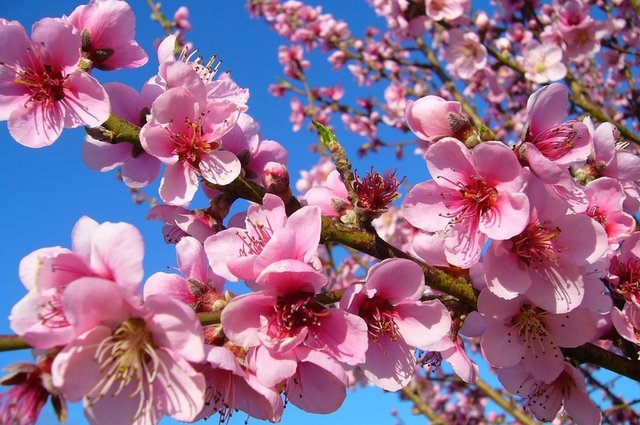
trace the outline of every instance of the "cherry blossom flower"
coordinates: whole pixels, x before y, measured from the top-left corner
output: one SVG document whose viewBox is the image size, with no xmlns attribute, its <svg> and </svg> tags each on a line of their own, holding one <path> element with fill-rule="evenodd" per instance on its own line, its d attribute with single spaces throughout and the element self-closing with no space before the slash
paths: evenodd
<svg viewBox="0 0 640 425">
<path fill-rule="evenodd" d="M 505 145 L 499 142 L 485 142 L 470 151 L 458 140 L 446 137 L 430 147 L 426 155 L 427 166 L 433 180 L 416 185 L 406 196 L 403 206 L 403 215 L 412 225 L 429 232 L 446 231 L 445 252 L 449 263 L 463 267 L 468 267 L 479 260 L 481 250 L 487 237 L 498 240 L 509 239 L 522 231 L 529 221 L 529 203 L 526 195 L 521 192 L 524 182 L 521 167 L 512 151 Z"/>
<path fill-rule="evenodd" d="M 541 84 L 562 79 L 566 74 L 566 67 L 562 62 L 562 49 L 557 45 L 550 43 L 542 43 L 532 40 L 525 45 L 524 56 L 524 61 L 525 77 L 530 80 L 536 83 Z"/>
<path fill-rule="evenodd" d="M 486 66 L 487 56 L 486 48 L 481 44 L 477 35 L 471 32 L 463 33 L 457 29 L 453 29 L 448 32 L 449 36 L 448 42 L 443 49 L 443 56 L 448 68 L 461 79 L 470 79 L 478 70 L 482 70 Z"/>
<path fill-rule="evenodd" d="M 209 108 L 206 99 L 194 97 L 188 90 L 178 87 L 165 92 L 154 101 L 151 111 L 152 120 L 141 129 L 140 136 L 142 147 L 150 154 L 158 158 L 167 165 L 159 190 L 160 196 L 167 204 L 182 206 L 191 201 L 199 185 L 198 176 L 213 184 L 225 185 L 231 183 L 240 173 L 241 168 L 240 161 L 232 152 L 221 150 L 220 138 L 231 129 L 234 121 L 231 117 L 238 111 L 234 104 L 228 103 Z"/>
<path fill-rule="evenodd" d="M 419 266 L 409 260 L 401 259 L 387 259 L 375 265 L 369 269 L 365 283 L 353 285 L 346 290 L 340 304 L 342 308 L 363 318 L 368 327 L 369 341 L 365 363 L 359 366 L 371 383 L 389 391 L 396 391 L 407 385 L 413 377 L 416 364 L 413 352 L 415 348 L 427 349 L 432 344 L 439 341 L 448 333 L 451 326 L 451 320 L 447 311 L 438 300 L 421 302 L 420 298 L 424 291 L 424 275 Z"/>
<path fill-rule="evenodd" d="M 523 295 L 510 300 L 504 300 L 497 297 L 488 290 L 483 290 L 479 298 L 478 310 L 483 316 L 488 326 L 482 337 L 481 345 L 483 355 L 492 366 L 501 368 L 514 366 L 522 361 L 526 370 L 539 380 L 549 383 L 556 379 L 564 369 L 564 357 L 559 347 L 577 347 L 589 341 L 594 336 L 596 329 L 596 320 L 590 312 L 583 308 L 577 308 L 568 313 L 551 314 L 529 303 Z"/>
<path fill-rule="evenodd" d="M 529 180 L 526 192 L 531 202 L 531 210 L 530 221 L 520 234 L 503 241 L 494 241 L 487 252 L 483 263 L 487 285 L 493 294 L 504 299 L 512 299 L 521 294 L 525 294 L 536 305 L 552 313 L 566 313 L 578 307 L 583 301 L 587 279 L 596 278 L 603 274 L 604 270 L 589 270 L 596 265 L 608 251 L 608 239 L 604 228 L 586 214 L 567 214 L 567 204 L 563 204 L 541 181 L 532 176 Z"/>
<path fill-rule="evenodd" d="M 82 54 L 91 61 L 93 66 L 102 70 L 114 70 L 124 68 L 135 68 L 140 67 L 147 63 L 149 57 L 134 39 L 135 33 L 135 16 L 130 6 L 123 0 L 92 0 L 86 5 L 78 6 L 68 18 L 70 23 L 82 34 Z"/>
<path fill-rule="evenodd" d="M 221 423 L 227 423 L 235 411 L 240 410 L 257 419 L 279 422 L 284 408 L 282 399 L 277 391 L 262 384 L 252 372 L 244 366 L 231 349 L 224 347 L 207 346 L 206 364 L 198 367 L 208 384 L 205 394 L 205 407 L 195 420 L 208 418 L 217 413 L 219 414 Z"/>
<path fill-rule="evenodd" d="M 325 352 L 337 360 L 350 365 L 356 365 L 364 361 L 364 354 L 367 348 L 367 329 L 363 319 L 355 315 L 336 308 L 327 308 L 313 298 L 327 282 L 327 278 L 307 264 L 294 260 L 284 260 L 268 266 L 258 278 L 258 282 L 265 290 L 239 296 L 231 300 L 222 312 L 221 321 L 226 335 L 234 343 L 243 347 L 263 346 L 273 353 L 285 353 L 302 344 L 307 347 Z"/>
<path fill-rule="evenodd" d="M 601 421 L 601 411 L 591 400 L 586 390 L 583 376 L 577 369 L 565 362 L 563 370 L 556 379 L 548 384 L 536 379 L 528 373 L 521 364 L 510 368 L 499 369 L 497 373 L 501 383 L 508 391 L 527 398 L 527 406 L 540 421 L 552 421 L 562 406 L 567 413 L 580 425 L 599 425 Z"/>
<path fill-rule="evenodd" d="M 446 20 L 450 21 L 456 19 L 464 14 L 468 9 L 470 4 L 470 0 L 455 0 L 451 1 L 443 0 L 426 0 L 425 3 L 427 16 L 435 21 Z"/>
<path fill-rule="evenodd" d="M 144 286 L 144 298 L 155 295 L 166 296 L 176 299 L 188 305 L 196 312 L 208 312 L 213 311 L 217 301 L 223 300 L 222 292 L 223 292 L 224 279 L 214 274 L 210 268 L 202 243 L 194 238 L 187 236 L 181 239 L 176 245 L 176 251 L 178 263 L 178 269 L 184 277 L 174 274 L 158 272 L 148 278 Z"/>
<path fill-rule="evenodd" d="M 265 194 L 261 205 L 252 204 L 245 215 L 239 215 L 232 219 L 232 226 L 208 238 L 204 245 L 212 269 L 216 274 L 234 282 L 242 278 L 248 283 L 254 282 L 267 266 L 279 260 L 292 259 L 312 264 L 316 258 L 316 253 L 320 239 L 321 223 L 320 208 L 311 206 L 304 207 L 287 217 L 283 201 L 273 194 Z"/>
<path fill-rule="evenodd" d="M 155 157 L 147 153 L 139 146 L 124 142 L 114 144 L 98 140 L 88 135 L 83 143 L 82 158 L 85 164 L 91 168 L 101 171 L 108 171 L 120 166 L 122 180 L 128 187 L 137 188 L 147 186 L 156 178 L 160 170 L 160 161 Z M 113 113 L 139 126 L 146 124 L 146 115 L 152 102 L 155 98 L 150 98 L 148 90 L 143 90 L 141 95 L 134 89 L 122 83 L 106 83 L 104 87 L 110 97 Z"/>
<path fill-rule="evenodd" d="M 85 414 L 92 423 L 110 423 L 157 424 L 165 414 L 182 421 L 193 421 L 204 407 L 205 378 L 188 363 L 201 363 L 205 358 L 201 327 L 194 312 L 184 304 L 165 297 L 148 297 L 142 305 L 132 305 L 117 286 L 101 278 L 82 278 L 69 285 L 65 292 L 64 305 L 78 336 L 55 357 L 52 368 L 53 384 L 58 387 L 69 401 L 78 401 L 84 398 Z"/>
<path fill-rule="evenodd" d="M 85 277 L 98 277 L 123 288 L 132 295 L 137 295 L 143 275 L 142 262 L 144 251 L 143 242 L 140 234 L 136 228 L 126 223 L 98 223 L 88 217 L 82 217 L 76 224 L 72 232 L 72 250 L 60 247 L 43 248 L 35 251 L 24 258 L 20 264 L 20 279 L 30 292 L 13 307 L 10 317 L 11 327 L 31 345 L 38 348 L 48 348 L 67 343 L 74 335 L 64 304 L 64 291 L 72 282 Z"/>
<path fill-rule="evenodd" d="M 25 146 L 36 148 L 47 146 L 55 142 L 64 128 L 72 128 L 80 126 L 97 127 L 109 118 L 110 108 L 108 94 L 95 79 L 77 68 L 80 57 L 81 37 L 69 23 L 60 19 L 44 18 L 33 25 L 31 41 L 21 24 L 14 21 L 0 24 L 0 39 L 12 41 L 1 46 L 0 51 L 0 120 L 8 120 L 9 131 L 14 139 Z"/>
</svg>

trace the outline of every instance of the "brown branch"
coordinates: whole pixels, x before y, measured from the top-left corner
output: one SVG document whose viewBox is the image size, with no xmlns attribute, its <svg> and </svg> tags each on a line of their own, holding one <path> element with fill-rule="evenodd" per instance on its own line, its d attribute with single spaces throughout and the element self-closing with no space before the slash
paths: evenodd
<svg viewBox="0 0 640 425">
<path fill-rule="evenodd" d="M 402 391 L 405 396 L 414 403 L 415 408 L 426 417 L 427 417 L 432 425 L 446 425 L 448 422 L 443 419 L 438 415 L 436 411 L 429 406 L 429 404 L 424 401 L 419 394 L 418 389 L 412 385 L 412 386 L 403 387 Z"/>
</svg>

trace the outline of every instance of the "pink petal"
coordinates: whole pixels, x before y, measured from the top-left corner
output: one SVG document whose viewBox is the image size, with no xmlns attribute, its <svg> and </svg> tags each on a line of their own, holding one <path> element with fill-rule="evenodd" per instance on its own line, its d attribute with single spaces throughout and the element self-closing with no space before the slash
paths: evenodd
<svg viewBox="0 0 640 425">
<path fill-rule="evenodd" d="M 529 299 L 538 306 L 552 313 L 559 314 L 569 312 L 580 305 L 584 296 L 584 284 L 582 273 L 576 268 L 572 266 L 563 264 L 556 265 L 549 265 L 543 268 L 531 268 L 532 284 L 526 294 Z"/>
<path fill-rule="evenodd" d="M 289 218 L 285 226 L 286 228 L 294 232 L 295 238 L 296 258 L 300 259 L 306 262 L 311 262 L 315 256 L 320 241 L 321 227 L 322 227 L 320 209 L 316 207 L 304 207 L 293 213 Z"/>
<path fill-rule="evenodd" d="M 184 88 L 179 87 L 168 90 L 159 96 L 154 102 L 151 109 L 151 114 L 153 118 L 157 123 L 164 124 L 175 123 L 173 124 L 183 123 L 186 117 L 191 121 L 195 121 L 198 114 L 198 106 L 196 100 L 193 95 Z"/>
<path fill-rule="evenodd" d="M 472 150 L 471 155 L 476 168 L 483 176 L 489 185 L 496 188 L 499 192 L 515 192 L 520 190 L 524 184 L 524 180 L 522 174 L 522 168 L 515 153 L 511 149 L 501 142 L 486 142 L 478 145 Z M 500 163 L 500 167 L 495 166 Z"/>
<path fill-rule="evenodd" d="M 323 286 L 327 283 L 327 276 L 317 271 L 310 265 L 296 260 L 286 260 L 286 259 L 271 264 L 265 268 L 255 281 L 261 285 L 270 293 L 278 295 L 283 295 L 297 292 L 318 293 Z"/>
<path fill-rule="evenodd" d="M 127 223 L 111 223 L 107 222 L 100 225 L 93 235 L 92 242 L 91 267 L 103 277 L 114 280 L 134 294 L 138 294 L 143 275 L 142 261 L 144 256 L 144 243 L 138 229 Z"/>
<path fill-rule="evenodd" d="M 64 112 L 58 101 L 46 109 L 36 102 L 32 102 L 22 107 L 14 110 L 8 120 L 8 126 L 11 136 L 19 143 L 25 146 L 33 148 L 38 148 L 50 145 L 55 142 L 62 132 L 64 121 Z"/>
<path fill-rule="evenodd" d="M 167 128 L 151 123 L 147 123 L 141 128 L 140 135 L 141 144 L 144 150 L 150 154 L 156 157 L 166 164 L 175 164 L 179 159 L 178 155 L 175 152 L 175 145 Z"/>
<path fill-rule="evenodd" d="M 109 117 L 111 109 L 108 94 L 98 81 L 86 73 L 80 71 L 76 71 L 67 76 L 65 81 L 64 98 L 59 103 L 65 106 L 65 127 L 69 127 L 73 128 L 82 125 L 90 127 L 97 127 L 104 123 Z"/>
<path fill-rule="evenodd" d="M 239 280 L 229 269 L 227 263 L 230 258 L 234 258 L 242 247 L 242 240 L 239 236 L 245 230 L 239 228 L 231 227 L 208 237 L 204 242 L 204 246 L 210 266 L 214 273 L 230 281 L 235 282 Z"/>
<path fill-rule="evenodd" d="M 394 307 L 398 316 L 394 320 L 404 340 L 409 346 L 424 349 L 429 345 L 439 340 L 449 333 L 451 326 L 451 319 L 446 309 L 438 299 L 432 301 L 416 302 L 412 303 L 408 302 L 403 302 Z"/>
<path fill-rule="evenodd" d="M 251 347 L 259 345 L 261 342 L 258 334 L 263 325 L 263 319 L 271 317 L 274 313 L 274 297 L 266 294 L 257 292 L 236 297 L 230 301 L 224 309 L 221 316 L 221 321 L 227 337 L 236 344 L 245 347 Z"/>
<path fill-rule="evenodd" d="M 143 295 L 144 299 L 156 295 L 167 297 L 178 300 L 186 304 L 196 304 L 197 299 L 188 289 L 187 283 L 184 278 L 178 275 L 160 272 L 156 272 L 146 280 L 143 289 Z"/>
<path fill-rule="evenodd" d="M 531 284 L 531 277 L 528 271 L 528 266 L 509 250 L 510 242 L 499 243 L 494 241 L 486 254 L 483 262 L 486 282 L 489 289 L 494 295 L 504 299 L 513 299 L 519 294 L 525 293 Z"/>
<path fill-rule="evenodd" d="M 450 137 L 441 140 L 432 145 L 427 151 L 426 158 L 428 169 L 433 179 L 439 186 L 450 189 L 459 190 L 457 183 L 467 184 L 471 183 L 471 177 L 479 175 L 472 161 L 471 152 L 458 140 Z"/>
<path fill-rule="evenodd" d="M 159 192 L 161 199 L 166 203 L 170 205 L 184 206 L 192 200 L 198 188 L 199 184 L 196 173 L 192 170 L 188 164 L 180 163 L 172 165 L 168 165 L 166 169 L 160 185 Z"/>
<path fill-rule="evenodd" d="M 45 18 L 33 24 L 31 38 L 37 44 L 43 47 L 46 54 L 45 63 L 52 66 L 54 69 L 72 73 L 80 58 L 81 34 L 75 30 L 69 23 L 57 18 Z"/>
<path fill-rule="evenodd" d="M 241 165 L 236 155 L 229 151 L 216 150 L 200 158 L 199 169 L 200 173 L 204 179 L 214 184 L 222 185 L 226 185 L 232 182 L 239 176 L 241 169 Z"/>
<path fill-rule="evenodd" d="M 569 107 L 568 100 L 568 93 L 566 88 L 563 84 L 557 83 L 553 83 L 543 87 L 530 96 L 527 103 L 527 110 L 529 117 L 529 132 L 534 135 L 561 123 L 566 116 Z"/>
<path fill-rule="evenodd" d="M 525 346 L 517 329 L 497 324 L 491 324 L 482 336 L 481 344 L 482 354 L 491 365 L 498 368 L 511 367 L 522 361 L 525 350 Z"/>
<path fill-rule="evenodd" d="M 183 274 L 188 278 L 193 278 L 202 283 L 207 283 L 209 274 L 209 266 L 207 257 L 205 253 L 203 245 L 199 241 L 192 237 L 187 237 L 182 238 L 176 245 L 176 251 L 178 263 L 178 267 Z"/>
<path fill-rule="evenodd" d="M 84 142 L 82 148 L 82 157 L 83 161 L 88 167 L 102 172 L 111 170 L 122 164 L 126 160 L 131 157 L 131 145 L 127 143 L 112 144 L 107 142 L 103 142 L 87 137 Z"/>
<path fill-rule="evenodd" d="M 377 298 L 388 300 L 393 306 L 404 301 L 415 301 L 419 299 L 425 290 L 424 281 L 424 275 L 422 269 L 412 261 L 404 259 L 386 259 L 370 268 L 368 272 L 365 285 L 368 290 L 374 290 Z"/>
<path fill-rule="evenodd" d="M 256 375 L 260 382 L 269 387 L 274 387 L 283 381 L 289 378 L 295 374 L 298 366 L 298 363 L 292 353 L 286 353 L 282 356 L 275 355 L 265 348 L 260 346 L 255 349 L 255 364 L 254 364 Z"/>
<path fill-rule="evenodd" d="M 407 195 L 403 203 L 402 210 L 402 216 L 414 226 L 426 231 L 435 232 L 443 230 L 448 226 L 451 221 L 450 212 L 442 201 L 445 194 L 449 196 L 451 191 L 442 188 L 437 185 L 435 181 L 431 180 L 426 182 L 420 183 L 412 188 Z"/>
<path fill-rule="evenodd" d="M 544 336 L 533 337 L 528 342 L 524 355 L 524 367 L 537 379 L 549 383 L 556 379 L 560 374 L 564 368 L 564 357 L 558 346 L 555 342 L 553 336 L 548 335 Z"/>
<path fill-rule="evenodd" d="M 103 85 L 108 94 L 111 104 L 112 111 L 121 117 L 137 125 L 141 124 L 142 118 L 141 114 L 144 107 L 149 107 L 150 105 L 144 105 L 141 101 L 140 94 L 133 88 L 125 84 L 114 82 L 110 82 Z"/>
<path fill-rule="evenodd" d="M 367 351 L 365 364 L 362 366 L 364 374 L 371 383 L 387 391 L 397 391 L 409 384 L 414 375 L 415 367 L 415 360 L 413 352 L 401 338 L 395 341 L 389 340 L 385 335 L 376 342 L 371 342 Z"/>
<path fill-rule="evenodd" d="M 143 152 L 136 157 L 129 157 L 124 163 L 121 168 L 121 172 L 123 181 L 128 187 L 135 188 L 145 187 L 154 181 L 157 177 L 160 171 L 161 162 L 155 157 L 144 152 Z"/>
<path fill-rule="evenodd" d="M 577 347 L 590 341 L 596 333 L 596 320 L 590 311 L 584 308 L 577 308 L 568 313 L 559 315 L 551 314 L 544 316 L 543 320 L 546 328 L 550 331 L 558 345 L 562 347 Z"/>
<path fill-rule="evenodd" d="M 93 236 L 99 227 L 101 225 L 88 216 L 83 216 L 77 221 L 72 230 L 71 238 L 72 238 L 72 250 L 79 255 L 88 263 L 91 261 L 92 243 Z"/>
<path fill-rule="evenodd" d="M 155 345 L 169 350 L 177 356 L 194 363 L 201 363 L 205 358 L 202 327 L 195 313 L 191 308 L 180 302 L 164 296 L 155 295 L 145 299 L 144 307 L 149 312 L 146 318 L 147 328 L 152 333 Z"/>
<path fill-rule="evenodd" d="M 319 346 L 317 348 L 326 350 L 337 360 L 343 363 L 354 366 L 363 363 L 368 346 L 368 335 L 367 326 L 364 320 L 357 316 L 335 308 L 330 308 L 325 316 L 322 317 L 318 329 L 314 331 Z"/>
<path fill-rule="evenodd" d="M 528 197 L 523 193 L 517 193 L 499 192 L 497 197 L 491 209 L 480 216 L 479 230 L 487 235 L 489 238 L 497 240 L 507 240 L 521 233 L 528 224 L 530 207 Z"/>
<path fill-rule="evenodd" d="M 564 399 L 564 406 L 566 411 L 577 424 L 584 425 L 600 425 L 602 420 L 602 412 L 594 403 L 585 391 L 574 387 Z"/>
</svg>

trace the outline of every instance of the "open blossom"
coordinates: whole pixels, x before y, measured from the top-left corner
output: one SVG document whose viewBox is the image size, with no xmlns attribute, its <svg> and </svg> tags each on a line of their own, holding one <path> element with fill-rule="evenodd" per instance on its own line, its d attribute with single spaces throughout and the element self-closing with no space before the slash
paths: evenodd
<svg viewBox="0 0 640 425">
<path fill-rule="evenodd" d="M 552 421 L 562 406 L 567 413 L 580 425 L 600 425 L 602 415 L 599 408 L 590 399 L 586 389 L 583 376 L 576 368 L 565 362 L 563 370 L 556 379 L 549 383 L 536 379 L 521 365 L 498 370 L 498 377 L 503 386 L 512 393 L 525 397 L 529 408 L 540 421 Z"/>
<path fill-rule="evenodd" d="M 457 29 L 449 30 L 449 39 L 447 44 L 443 48 L 443 55 L 444 59 L 447 63 L 447 67 L 461 79 L 470 79 L 474 75 L 476 71 L 481 70 L 486 66 L 487 58 L 487 53 L 486 48 L 481 44 L 477 35 L 471 32 L 463 33 Z"/>
<path fill-rule="evenodd" d="M 479 297 L 478 310 L 483 316 L 488 326 L 482 337 L 481 345 L 483 355 L 492 366 L 501 368 L 514 366 L 522 361 L 526 370 L 539 380 L 552 383 L 562 371 L 564 367 L 564 357 L 559 347 L 577 347 L 587 342 L 594 336 L 596 329 L 596 319 L 586 308 L 577 308 L 568 313 L 552 314 L 533 305 L 523 296 L 508 300 L 499 299 L 486 288 Z"/>
<path fill-rule="evenodd" d="M 530 80 L 536 83 L 541 84 L 551 81 L 556 81 L 565 77 L 566 73 L 566 67 L 562 62 L 562 49 L 558 46 L 549 42 L 541 44 L 533 39 L 525 46 L 524 55 L 524 61 L 525 77 Z"/>
<path fill-rule="evenodd" d="M 137 188 L 146 186 L 155 180 L 160 170 L 160 160 L 144 151 L 139 147 L 127 142 L 111 143 L 97 140 L 88 135 L 83 143 L 82 158 L 85 164 L 91 168 L 103 171 L 109 171 L 120 165 L 120 171 L 123 182 L 129 187 Z M 120 83 L 113 82 L 105 84 L 104 88 L 110 96 L 113 113 L 139 126 L 146 124 L 146 114 L 155 97 L 151 98 L 149 91 L 143 89 L 141 94 L 131 87 Z"/>
<path fill-rule="evenodd" d="M 88 217 L 83 217 L 76 224 L 72 232 L 72 250 L 60 247 L 42 248 L 31 253 L 21 261 L 19 274 L 22 282 L 30 292 L 14 306 L 9 319 L 13 330 L 33 346 L 39 348 L 47 348 L 64 344 L 74 337 L 74 331 L 70 323 L 70 319 L 64 307 L 64 291 L 72 282 L 85 277 L 95 277 L 110 281 L 115 286 L 120 286 L 133 295 L 137 295 L 143 274 L 142 263 L 144 252 L 142 237 L 136 228 L 126 223 L 98 223 Z"/>
<path fill-rule="evenodd" d="M 135 33 L 135 16 L 130 6 L 123 0 L 92 0 L 86 5 L 78 6 L 69 17 L 69 21 L 82 35 L 82 52 L 92 63 L 94 67 L 104 70 L 112 70 L 124 68 L 135 68 L 145 65 L 149 57 L 134 39 Z"/>
<path fill-rule="evenodd" d="M 367 348 L 367 327 L 360 317 L 337 308 L 327 308 L 314 298 L 327 283 L 327 276 L 314 270 L 310 265 L 294 260 L 283 260 L 266 268 L 257 280 L 264 290 L 242 295 L 232 299 L 222 312 L 221 321 L 226 335 L 234 343 L 243 347 L 252 347 L 263 346 L 272 353 L 283 354 L 301 345 L 324 352 L 341 362 L 351 365 L 356 365 L 364 361 L 364 354 Z"/>
<path fill-rule="evenodd" d="M 387 259 L 369 269 L 365 283 L 352 285 L 345 292 L 340 304 L 342 308 L 363 318 L 367 325 L 369 341 L 365 362 L 360 367 L 370 382 L 388 391 L 396 391 L 407 385 L 413 377 L 416 364 L 413 352 L 415 348 L 427 349 L 447 335 L 451 326 L 451 319 L 446 309 L 438 300 L 421 302 L 420 298 L 424 292 L 424 276 L 421 268 L 413 262 L 403 259 Z"/>
<path fill-rule="evenodd" d="M 233 281 L 243 279 L 249 283 L 254 282 L 266 267 L 279 260 L 292 259 L 312 264 L 316 259 L 316 253 L 320 239 L 321 225 L 320 208 L 311 206 L 304 207 L 287 217 L 283 200 L 272 194 L 265 194 L 261 205 L 252 204 L 245 214 L 234 217 L 231 227 L 207 238 L 204 245 L 213 271 L 228 280 Z"/>
<path fill-rule="evenodd" d="M 609 281 L 613 284 L 615 291 L 622 295 L 627 301 L 640 305 L 640 232 L 635 232 L 625 240 L 620 249 L 619 254 L 611 259 L 609 271 Z"/>
<path fill-rule="evenodd" d="M 605 228 L 611 245 L 615 246 L 634 232 L 636 225 L 634 218 L 629 214 L 623 211 L 623 204 L 626 196 L 620 183 L 612 178 L 602 177 L 586 184 L 585 192 L 589 200 L 589 206 L 587 209 L 586 214 L 593 218 Z"/>
<path fill-rule="evenodd" d="M 257 419 L 278 422 L 282 415 L 284 406 L 280 394 L 272 388 L 266 386 L 259 381 L 253 372 L 248 369 L 232 350 L 225 347 L 207 346 L 207 352 L 206 363 L 197 368 L 203 374 L 208 385 L 205 394 L 205 407 L 195 420 L 207 419 L 217 413 L 220 417 L 220 423 L 227 423 L 236 410 L 240 410 Z"/>
<path fill-rule="evenodd" d="M 529 220 L 529 202 L 526 195 L 520 192 L 524 184 L 522 169 L 512 151 L 505 145 L 499 142 L 483 142 L 470 151 L 458 140 L 446 137 L 430 147 L 426 155 L 427 166 L 433 180 L 418 184 L 408 193 L 403 206 L 403 215 L 412 225 L 429 232 L 446 231 L 445 252 L 449 263 L 463 267 L 468 267 L 479 260 L 480 254 L 487 237 L 498 240 L 508 239 L 523 231 Z"/>
<path fill-rule="evenodd" d="M 29 39 L 22 25 L 16 21 L 0 23 L 0 39 L 12 41 L 1 46 L 0 51 L 0 120 L 8 120 L 8 127 L 13 139 L 26 146 L 36 148 L 47 146 L 55 142 L 64 128 L 72 128 L 80 126 L 97 127 L 109 118 L 110 108 L 108 96 L 103 88 L 93 77 L 76 69 L 80 58 L 81 37 L 70 24 L 61 19 L 45 18 L 35 23 L 32 30 L 32 38 Z"/>
<path fill-rule="evenodd" d="M 213 311 L 215 303 L 222 298 L 224 279 L 214 274 L 210 268 L 202 243 L 194 238 L 187 236 L 181 239 L 176 245 L 176 252 L 178 263 L 178 269 L 184 276 L 158 272 L 149 277 L 144 286 L 144 298 L 155 295 L 166 296 L 176 299 L 188 305 L 196 312 L 208 312 Z"/>
<path fill-rule="evenodd" d="M 220 139 L 228 132 L 235 121 L 231 122 L 230 117 L 237 112 L 235 105 L 228 103 L 214 106 L 208 104 L 206 99 L 195 97 L 186 89 L 178 87 L 167 91 L 154 101 L 151 111 L 152 120 L 141 129 L 140 136 L 142 147 L 149 153 L 158 158 L 167 165 L 159 190 L 161 198 L 168 204 L 181 206 L 191 202 L 199 185 L 198 176 L 213 184 L 225 185 L 230 183 L 240 174 L 241 164 L 234 153 L 221 149 Z"/>
<path fill-rule="evenodd" d="M 624 149 L 616 143 L 616 130 L 612 123 L 601 123 L 596 129 L 590 117 L 586 117 L 583 121 L 587 127 L 593 138 L 593 152 L 589 159 L 595 168 L 595 176 L 605 176 L 613 178 L 623 182 L 635 181 L 640 179 L 640 157 L 627 149 Z"/>
<path fill-rule="evenodd" d="M 462 16 L 469 7 L 471 1 L 467 0 L 425 0 L 426 10 L 427 16 L 435 21 L 446 20 L 450 21 Z"/>
<path fill-rule="evenodd" d="M 52 368 L 53 383 L 69 401 L 79 401 L 84 398 L 85 413 L 91 423 L 130 423 L 138 425 L 156 425 L 165 414 L 182 421 L 193 421 L 204 407 L 205 378 L 188 363 L 201 363 L 205 358 L 202 329 L 194 312 L 184 304 L 165 297 L 149 296 L 142 305 L 132 305 L 118 287 L 101 278 L 84 278 L 70 284 L 65 292 L 64 305 L 78 336 L 55 357 Z"/>
<path fill-rule="evenodd" d="M 523 293 L 536 305 L 552 313 L 566 313 L 578 307 L 585 297 L 585 285 L 590 283 L 587 279 L 601 277 L 606 270 L 593 271 L 589 269 L 598 264 L 608 249 L 608 239 L 605 230 L 592 218 L 584 214 L 567 214 L 567 206 L 539 180 L 531 176 L 526 190 L 531 202 L 530 221 L 521 233 L 503 241 L 494 241 L 487 252 L 483 263 L 487 285 L 493 294 L 504 299 L 512 299 Z"/>
</svg>

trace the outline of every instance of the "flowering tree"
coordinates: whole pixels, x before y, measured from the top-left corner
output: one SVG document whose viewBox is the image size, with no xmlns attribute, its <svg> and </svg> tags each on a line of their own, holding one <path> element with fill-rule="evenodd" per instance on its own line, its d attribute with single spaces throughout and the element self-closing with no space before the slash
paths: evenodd
<svg viewBox="0 0 640 425">
<path fill-rule="evenodd" d="M 152 16 L 167 34 L 154 48 L 158 63 L 140 91 L 120 82 L 100 83 L 97 72 L 142 67 L 149 61 L 145 49 L 136 41 L 134 12 L 123 0 L 93 0 L 62 17 L 44 17 L 28 32 L 20 22 L 0 18 L 0 117 L 17 143 L 34 149 L 54 144 L 64 128 L 85 127 L 81 158 L 92 170 L 114 170 L 139 203 L 151 206 L 148 217 L 162 222 L 165 242 L 176 245 L 177 271 L 144 276 L 142 235 L 132 224 L 80 218 L 71 231 L 71 247 L 44 247 L 24 256 L 17 269 L 27 292 L 8 316 L 14 334 L 0 337 L 0 350 L 33 349 L 35 362 L 10 364 L 2 383 L 12 387 L 0 395 L 0 424 L 33 424 L 49 398 L 60 420 L 66 416 L 66 402 L 83 402 L 86 419 L 95 424 L 157 424 L 164 415 L 188 423 L 214 416 L 227 423 L 238 409 L 255 418 L 277 422 L 289 402 L 310 413 L 331 413 L 340 408 L 349 389 L 365 383 L 402 394 L 432 423 L 463 424 L 535 423 L 640 424 L 633 395 L 617 391 L 596 372 L 607 369 L 617 378 L 640 382 L 640 240 L 635 218 L 640 204 L 639 109 L 636 83 L 640 64 L 640 6 L 637 1 L 499 1 L 480 10 L 464 0 L 369 0 L 369 5 L 387 22 L 384 28 L 369 27 L 361 38 L 345 22 L 300 1 L 249 0 L 246 6 L 251 16 L 262 19 L 286 41 L 277 54 L 285 75 L 268 89 L 273 95 L 290 99 L 292 128 L 314 130 L 318 141 L 311 148 L 321 159 L 291 187 L 288 146 L 265 137 L 248 111 L 249 91 L 220 70 L 220 63 L 197 56 L 186 35 L 191 29 L 188 9 L 180 7 L 171 20 L 150 0 Z M 401 158 L 410 147 L 424 161 L 430 180 L 407 182 L 402 171 L 355 173 L 349 153 L 354 147 L 361 157 L 376 152 Z M 342 84 L 315 85 L 309 75 L 310 56 L 327 59 L 338 79 L 353 78 L 367 95 L 350 98 Z M 358 147 L 338 141 L 333 130 L 341 124 L 361 142 Z M 159 179 L 158 202 L 143 189 Z M 484 381 L 495 373 L 499 387 Z"/>
</svg>

